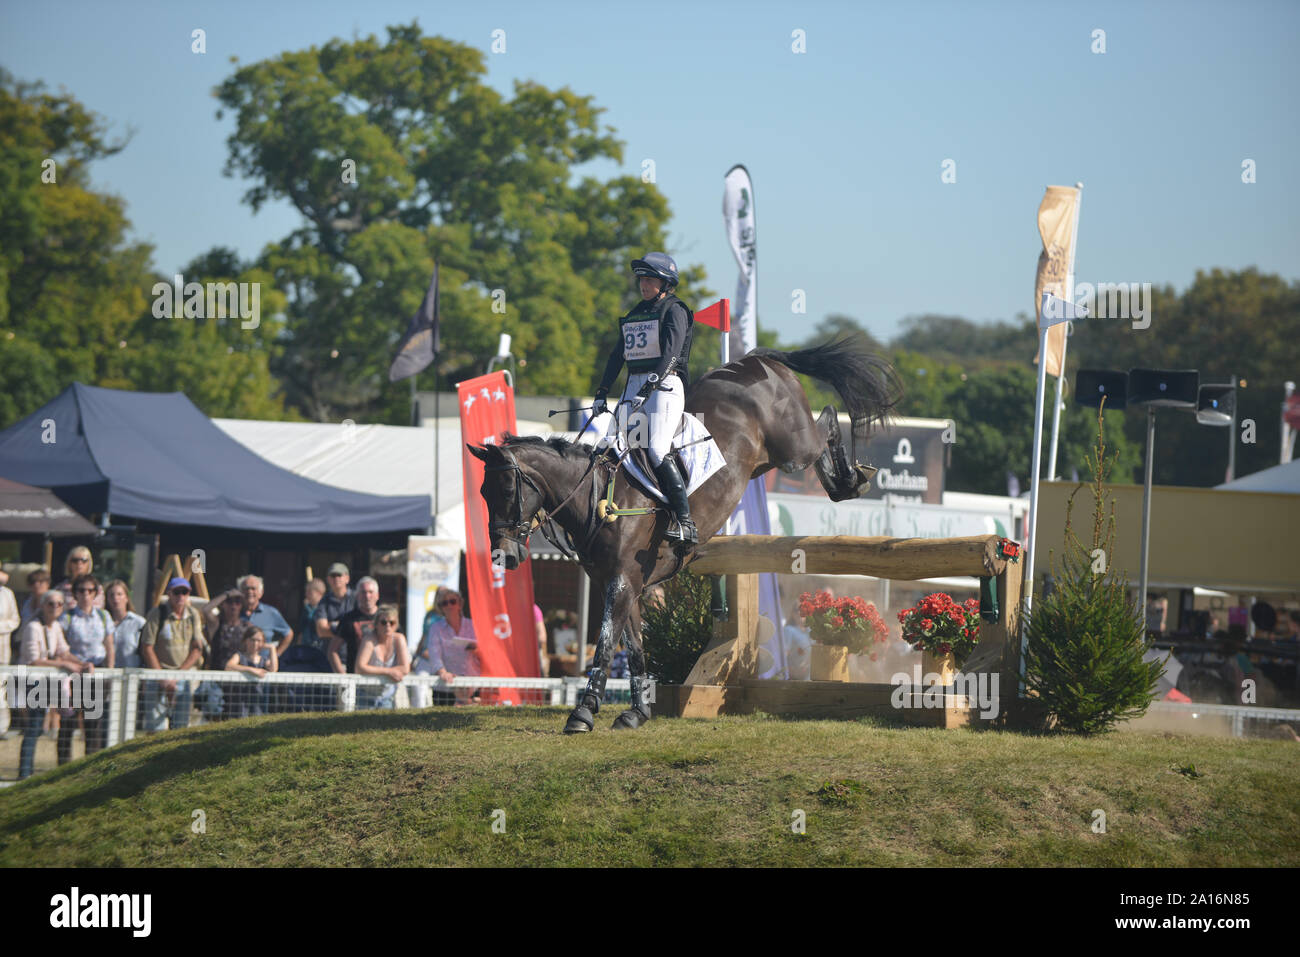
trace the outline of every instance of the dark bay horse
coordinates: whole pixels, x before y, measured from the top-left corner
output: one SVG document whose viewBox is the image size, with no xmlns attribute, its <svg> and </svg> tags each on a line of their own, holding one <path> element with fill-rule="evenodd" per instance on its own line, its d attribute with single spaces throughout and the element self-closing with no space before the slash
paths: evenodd
<svg viewBox="0 0 1300 957">
<path fill-rule="evenodd" d="M 604 607 L 594 663 L 586 689 L 564 728 L 567 733 L 590 731 L 598 710 L 611 657 L 620 635 L 627 650 L 633 695 L 632 706 L 617 718 L 613 727 L 636 728 L 650 719 L 649 686 L 641 643 L 640 598 L 645 589 L 678 573 L 685 561 L 663 537 L 669 517 L 665 509 L 604 523 L 595 515 L 597 498 L 606 491 L 611 457 L 563 439 L 507 436 L 503 444 L 468 448 L 487 466 L 481 492 L 488 506 L 493 559 L 514 570 L 526 556 L 528 536 L 541 521 L 553 521 L 564 533 L 602 596 Z M 828 495 L 836 501 L 857 496 L 876 470 L 847 462 L 835 410 L 829 405 L 815 421 L 795 371 L 829 383 L 843 400 L 856 430 L 884 420 L 902 396 L 898 380 L 887 363 L 842 341 L 789 352 L 760 348 L 701 377 L 688 391 L 684 408 L 701 419 L 718 444 L 726 465 L 689 496 L 701 543 L 715 535 L 735 509 L 749 480 L 777 467 L 792 474 L 813 465 Z M 619 509 L 658 505 L 619 473 L 614 496 Z"/>
</svg>

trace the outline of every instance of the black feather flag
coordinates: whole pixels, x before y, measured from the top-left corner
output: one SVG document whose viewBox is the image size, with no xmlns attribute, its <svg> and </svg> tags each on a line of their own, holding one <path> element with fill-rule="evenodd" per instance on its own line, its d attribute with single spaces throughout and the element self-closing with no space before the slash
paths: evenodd
<svg viewBox="0 0 1300 957">
<path fill-rule="evenodd" d="M 428 366 L 440 349 L 439 313 L 438 304 L 438 266 L 436 262 L 433 278 L 420 307 L 411 320 L 405 333 L 398 346 L 397 353 L 390 367 L 389 374 L 390 383 L 416 374 Z"/>
</svg>

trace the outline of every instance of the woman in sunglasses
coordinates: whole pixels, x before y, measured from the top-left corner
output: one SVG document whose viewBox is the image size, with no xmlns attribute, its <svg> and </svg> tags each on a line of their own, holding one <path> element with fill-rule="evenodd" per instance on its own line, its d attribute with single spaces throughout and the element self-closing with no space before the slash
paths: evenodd
<svg viewBox="0 0 1300 957">
<path fill-rule="evenodd" d="M 410 662 L 406 639 L 399 630 L 397 606 L 385 604 L 378 607 L 372 627 L 363 630 L 361 644 L 356 661 L 357 674 L 389 678 L 392 683 L 382 685 L 379 692 L 362 684 L 357 690 L 357 708 L 395 708 L 397 688 L 410 670 Z"/>
<path fill-rule="evenodd" d="M 74 605 L 65 610 L 59 621 L 67 643 L 74 657 L 98 668 L 114 668 L 116 663 L 114 634 L 115 625 L 108 611 L 93 604 L 96 598 L 102 599 L 102 589 L 96 576 L 85 574 L 76 577 L 73 581 Z M 70 751 L 73 730 L 80 723 L 83 733 L 85 754 L 89 755 L 103 749 L 107 740 L 107 716 L 110 705 L 105 685 L 101 703 L 100 716 L 92 718 L 85 709 L 72 716 L 64 711 L 59 734 L 60 746 L 65 744 Z"/>
<path fill-rule="evenodd" d="M 77 602 L 73 587 L 73 583 L 78 576 L 93 574 L 93 558 L 89 548 L 85 546 L 77 546 L 70 551 L 65 562 L 65 578 L 55 588 L 63 592 L 65 600 L 65 607 L 70 608 Z M 106 606 L 102 590 L 93 598 L 92 607 L 101 609 Z"/>
<path fill-rule="evenodd" d="M 477 676 L 482 673 L 476 651 L 477 643 L 472 621 L 463 614 L 464 609 L 461 595 L 453 589 L 439 588 L 435 597 L 435 606 L 444 619 L 432 622 L 416 667 L 416 673 L 437 675 L 449 683 L 459 675 Z M 434 705 L 469 702 L 472 689 L 457 689 L 454 696 L 448 692 L 435 690 Z"/>
</svg>

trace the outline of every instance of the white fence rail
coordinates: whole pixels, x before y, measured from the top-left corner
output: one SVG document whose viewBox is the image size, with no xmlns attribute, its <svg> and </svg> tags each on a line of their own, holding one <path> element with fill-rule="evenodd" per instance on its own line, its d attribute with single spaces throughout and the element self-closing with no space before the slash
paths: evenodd
<svg viewBox="0 0 1300 957">
<path fill-rule="evenodd" d="M 272 673 L 261 678 L 235 671 L 171 671 L 148 669 L 98 669 L 90 675 L 72 675 L 56 667 L 0 666 L 0 680 L 5 683 L 10 710 L 61 708 L 74 721 L 79 714 L 87 725 L 84 734 L 101 736 L 104 747 L 132 739 L 139 733 L 256 714 L 304 712 L 346 712 L 369 708 L 421 708 L 433 703 L 472 705 L 475 692 L 497 692 L 488 696 L 488 704 L 574 706 L 587 681 L 584 677 L 550 678 L 465 676 L 449 682 L 432 675 L 408 675 L 399 683 L 387 678 L 349 674 L 321 673 Z M 629 680 L 610 678 L 606 685 L 606 701 L 629 700 Z M 24 731 L 15 719 L 10 733 Z M 517 696 L 499 689 L 518 690 Z"/>
<path fill-rule="evenodd" d="M 1293 728 L 1300 729 L 1300 709 L 1289 709 L 1248 705 L 1228 705 L 1159 701 L 1151 704 L 1147 710 L 1150 715 L 1189 719 L 1196 719 L 1202 716 L 1214 716 L 1229 720 L 1232 737 L 1246 737 L 1246 721 L 1281 723 L 1291 724 Z"/>
</svg>

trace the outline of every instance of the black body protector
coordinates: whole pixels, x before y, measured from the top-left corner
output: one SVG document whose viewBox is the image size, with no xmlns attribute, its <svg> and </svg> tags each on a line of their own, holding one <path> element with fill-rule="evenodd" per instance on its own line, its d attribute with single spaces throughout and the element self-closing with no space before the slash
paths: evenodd
<svg viewBox="0 0 1300 957">
<path fill-rule="evenodd" d="M 629 313 L 620 319 L 621 338 L 609 355 L 597 395 L 607 394 L 626 361 L 629 374 L 655 373 L 660 381 L 667 374 L 671 363 L 673 373 L 681 376 L 683 384 L 687 384 L 687 371 L 693 331 L 693 313 L 675 294 L 669 293 L 654 301 L 640 300 Z M 660 354 L 657 358 L 625 359 L 625 353 L 642 351 L 657 328 Z"/>
</svg>

